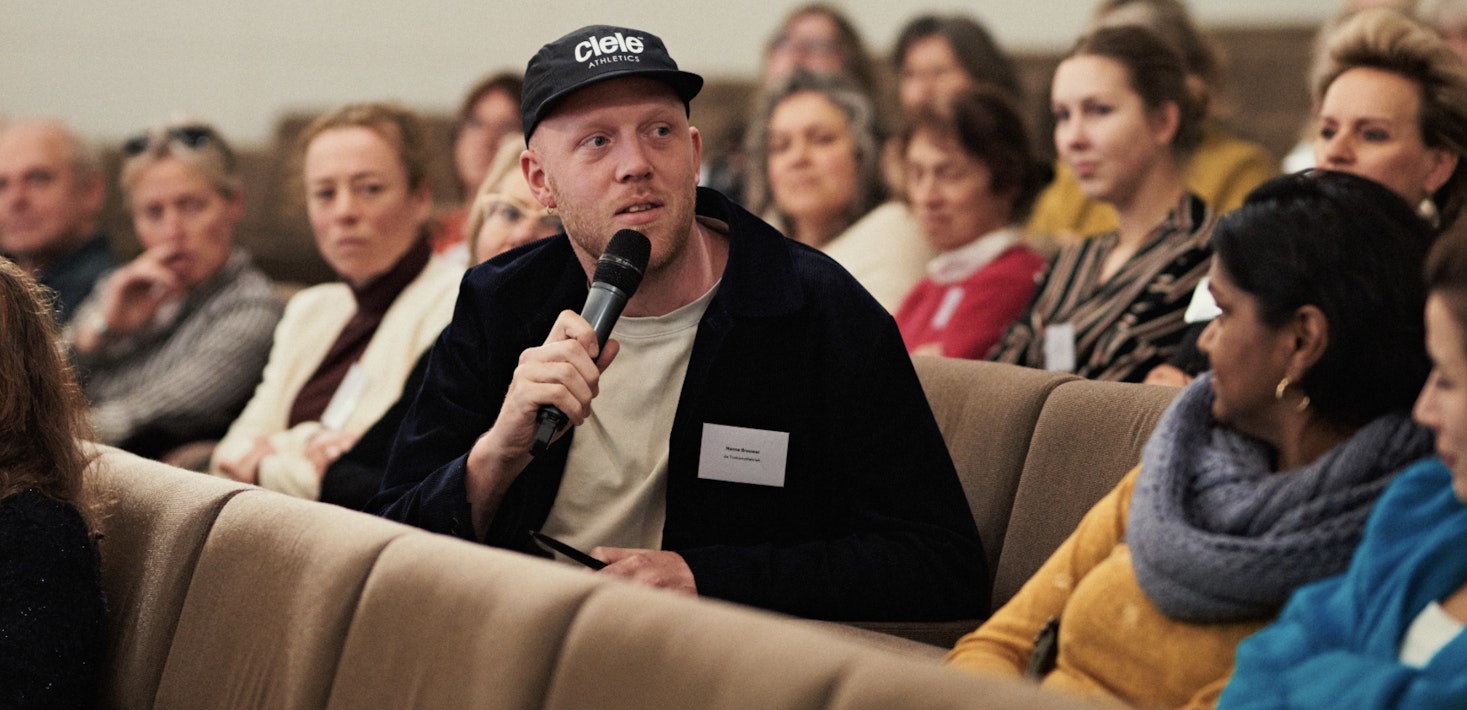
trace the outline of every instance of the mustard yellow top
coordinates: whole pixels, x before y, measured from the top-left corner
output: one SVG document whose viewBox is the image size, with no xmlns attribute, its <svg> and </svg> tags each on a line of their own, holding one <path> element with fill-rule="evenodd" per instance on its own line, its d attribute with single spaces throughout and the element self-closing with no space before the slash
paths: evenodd
<svg viewBox="0 0 1467 710">
<path fill-rule="evenodd" d="M 1241 205 L 1247 194 L 1261 183 L 1278 174 L 1278 162 L 1263 146 L 1231 135 L 1215 124 L 1207 124 L 1202 142 L 1194 152 L 1186 166 L 1185 179 L 1189 190 L 1201 198 L 1220 215 Z M 1118 217 L 1109 204 L 1087 197 L 1069 167 L 1060 160 L 1056 165 L 1056 179 L 1038 196 L 1027 224 L 1029 234 L 1054 236 L 1062 245 L 1080 238 L 1113 231 L 1118 227 Z"/>
<path fill-rule="evenodd" d="M 1093 699 L 1147 708 L 1212 708 L 1230 675 L 1235 646 L 1267 621 L 1204 624 L 1175 621 L 1160 613 L 1139 587 L 1124 538 L 1130 500 L 1140 469 L 1139 465 L 1085 515 L 1078 527 L 1011 600 L 978 629 L 961 639 L 949 654 L 946 662 L 964 669 L 1010 676 L 1021 676 L 1029 661 L 1037 634 L 1051 616 L 1060 618 L 1058 663 L 1040 685 Z"/>
</svg>

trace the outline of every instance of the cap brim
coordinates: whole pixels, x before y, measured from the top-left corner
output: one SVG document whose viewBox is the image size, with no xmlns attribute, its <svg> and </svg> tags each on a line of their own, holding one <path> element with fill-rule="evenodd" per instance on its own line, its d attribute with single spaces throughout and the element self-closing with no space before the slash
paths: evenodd
<svg viewBox="0 0 1467 710">
<path fill-rule="evenodd" d="M 700 75 L 685 71 L 668 69 L 662 70 L 630 69 L 621 71 L 613 71 L 599 74 L 592 79 L 572 86 L 550 95 L 542 100 L 536 112 L 535 120 L 530 129 L 525 132 L 527 141 L 534 128 L 552 112 L 557 104 L 575 92 L 593 85 L 617 78 L 644 77 L 660 81 L 670 86 L 686 105 L 701 91 L 704 81 Z"/>
</svg>

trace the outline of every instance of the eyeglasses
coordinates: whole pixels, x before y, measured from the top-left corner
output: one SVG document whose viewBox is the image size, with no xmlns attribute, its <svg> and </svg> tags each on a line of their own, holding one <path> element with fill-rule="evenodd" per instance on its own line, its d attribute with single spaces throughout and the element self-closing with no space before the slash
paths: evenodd
<svg viewBox="0 0 1467 710">
<path fill-rule="evenodd" d="M 498 194 L 488 194 L 482 198 L 489 204 L 485 220 L 499 220 L 512 227 L 519 226 L 525 219 L 536 219 L 540 229 L 555 233 L 563 232 L 563 225 L 560 217 L 543 208 L 533 208 L 514 198 Z"/>
<path fill-rule="evenodd" d="M 178 143 L 192 150 L 198 150 L 213 146 L 222 156 L 228 169 L 234 166 L 234 154 L 214 129 L 203 125 L 185 125 L 171 127 L 162 132 L 150 131 L 136 135 L 123 143 L 122 150 L 125 156 L 130 158 L 146 152 L 155 146 L 155 141 L 160 140 L 164 143 Z"/>
</svg>

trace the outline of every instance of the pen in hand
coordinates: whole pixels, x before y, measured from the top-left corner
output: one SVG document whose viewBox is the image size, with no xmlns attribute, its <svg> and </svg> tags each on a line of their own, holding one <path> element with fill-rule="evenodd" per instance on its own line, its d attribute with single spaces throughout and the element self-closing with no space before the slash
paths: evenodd
<svg viewBox="0 0 1467 710">
<path fill-rule="evenodd" d="M 607 564 L 561 541 L 535 530 L 530 530 L 529 534 L 535 542 L 548 551 L 557 552 L 592 570 L 599 570 L 607 566 Z"/>
</svg>

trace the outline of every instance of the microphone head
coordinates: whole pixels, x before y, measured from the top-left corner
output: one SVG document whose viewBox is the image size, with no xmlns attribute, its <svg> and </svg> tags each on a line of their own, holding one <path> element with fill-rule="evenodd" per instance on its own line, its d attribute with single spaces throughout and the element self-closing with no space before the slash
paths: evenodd
<svg viewBox="0 0 1467 710">
<path fill-rule="evenodd" d="M 650 256 L 651 246 L 647 237 L 638 231 L 624 228 L 616 233 L 599 259 L 594 273 L 593 282 L 603 282 L 627 294 L 628 298 L 635 292 L 641 281 Z"/>
</svg>

